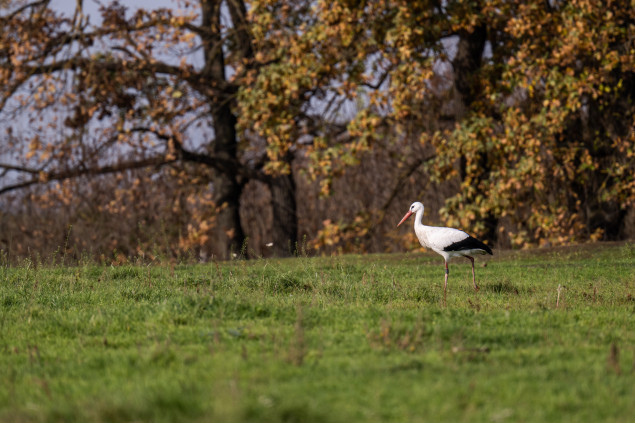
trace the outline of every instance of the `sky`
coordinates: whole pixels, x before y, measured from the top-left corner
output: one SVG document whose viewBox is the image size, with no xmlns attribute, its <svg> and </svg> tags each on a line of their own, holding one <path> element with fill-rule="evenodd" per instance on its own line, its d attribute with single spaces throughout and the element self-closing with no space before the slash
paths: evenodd
<svg viewBox="0 0 635 423">
<path fill-rule="evenodd" d="M 147 9 L 151 9 L 163 7 L 174 6 L 175 2 L 172 0 L 122 0 L 121 3 L 122 4 L 129 8 L 130 12 L 133 12 L 137 9 L 142 7 Z M 99 1 L 95 0 L 83 0 L 83 4 L 84 14 L 91 16 L 91 23 L 98 23 L 94 20 L 98 17 L 99 4 L 109 4 L 111 0 L 103 0 Z M 74 11 L 76 6 L 76 0 L 53 0 L 51 3 L 51 8 L 63 11 L 71 15 Z"/>
</svg>

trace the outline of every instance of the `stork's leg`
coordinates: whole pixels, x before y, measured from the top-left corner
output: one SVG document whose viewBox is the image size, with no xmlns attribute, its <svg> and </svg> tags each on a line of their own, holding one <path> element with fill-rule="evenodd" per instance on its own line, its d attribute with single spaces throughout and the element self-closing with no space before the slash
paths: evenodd
<svg viewBox="0 0 635 423">
<path fill-rule="evenodd" d="M 470 256 L 464 256 L 467 258 L 471 260 L 472 270 L 473 279 L 473 283 L 475 290 L 476 291 L 480 290 L 475 281 L 475 271 L 474 262 L 474 258 Z"/>
<path fill-rule="evenodd" d="M 446 305 L 447 291 L 447 285 L 449 273 L 448 263 L 446 259 L 445 264 L 445 274 L 444 293 L 444 306 Z"/>
</svg>

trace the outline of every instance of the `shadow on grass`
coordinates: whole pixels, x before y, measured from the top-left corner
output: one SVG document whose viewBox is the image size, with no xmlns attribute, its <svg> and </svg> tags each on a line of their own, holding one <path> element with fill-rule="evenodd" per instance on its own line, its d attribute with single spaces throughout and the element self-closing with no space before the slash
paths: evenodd
<svg viewBox="0 0 635 423">
<path fill-rule="evenodd" d="M 246 422 L 258 422 L 262 423 L 273 422 L 301 423 L 322 422 L 327 422 L 332 420 L 327 415 L 320 411 L 312 408 L 302 401 L 294 402 L 294 399 L 287 399 L 278 405 L 276 400 L 264 396 L 258 399 L 258 403 L 252 403 L 247 405 L 242 419 Z"/>
<path fill-rule="evenodd" d="M 501 294 L 503 293 L 519 295 L 521 291 L 520 289 L 509 282 L 505 281 L 506 282 L 502 282 L 490 285 L 484 285 L 480 288 L 484 290 L 484 291 Z"/>
</svg>

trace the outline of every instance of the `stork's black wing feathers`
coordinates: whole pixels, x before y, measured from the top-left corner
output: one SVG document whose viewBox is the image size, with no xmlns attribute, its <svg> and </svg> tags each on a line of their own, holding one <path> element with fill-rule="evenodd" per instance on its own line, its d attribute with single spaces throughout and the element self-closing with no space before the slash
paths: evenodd
<svg viewBox="0 0 635 423">
<path fill-rule="evenodd" d="M 483 250 L 489 254 L 493 255 L 491 248 L 479 240 L 471 236 L 469 236 L 460 241 L 456 242 L 444 247 L 443 251 L 461 251 L 475 249 L 479 249 Z"/>
</svg>

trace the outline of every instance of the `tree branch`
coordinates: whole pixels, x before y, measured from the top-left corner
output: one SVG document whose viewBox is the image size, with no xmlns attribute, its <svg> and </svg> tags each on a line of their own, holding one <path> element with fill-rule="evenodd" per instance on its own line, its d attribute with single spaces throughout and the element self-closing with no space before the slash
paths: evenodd
<svg viewBox="0 0 635 423">
<path fill-rule="evenodd" d="M 41 170 L 15 165 L 0 163 L 0 169 L 11 170 L 24 173 L 34 174 L 38 174 L 42 171 Z"/>
<path fill-rule="evenodd" d="M 382 219 L 383 221 L 383 216 L 396 196 L 400 191 L 401 187 L 406 180 L 422 165 L 436 158 L 436 154 L 432 154 L 430 157 L 420 158 L 415 161 L 398 176 L 397 181 L 393 190 L 390 196 L 386 200 L 381 208 L 382 214 Z"/>
<path fill-rule="evenodd" d="M 132 132 L 146 132 L 151 133 L 161 140 L 173 143 L 178 158 L 184 161 L 194 163 L 203 164 L 225 174 L 232 175 L 238 175 L 246 181 L 250 179 L 256 179 L 262 181 L 267 181 L 267 176 L 255 169 L 251 169 L 243 164 L 238 160 L 226 154 L 221 153 L 214 155 L 200 153 L 188 150 L 182 144 L 176 137 L 165 134 L 144 126 L 139 126 L 131 129 Z"/>
<path fill-rule="evenodd" d="M 40 183 L 65 180 L 87 175 L 94 176 L 120 172 L 127 170 L 140 169 L 155 166 L 161 166 L 172 163 L 177 160 L 168 160 L 163 156 L 159 156 L 140 160 L 134 160 L 123 162 L 113 165 L 107 165 L 95 168 L 89 168 L 73 169 L 65 171 L 47 173 L 47 172 L 31 169 L 24 167 L 2 164 L 0 164 L 0 167 L 9 168 L 15 170 L 38 175 L 38 177 L 10 185 L 0 188 L 0 195 L 4 194 L 8 192 L 24 188 Z"/>
<path fill-rule="evenodd" d="M 197 91 L 206 97 L 231 94 L 234 94 L 237 90 L 234 85 L 224 80 L 214 80 L 213 84 L 199 73 L 163 62 L 145 62 L 141 61 L 129 62 L 125 65 L 118 60 L 102 60 L 100 61 L 84 57 L 75 57 L 66 60 L 62 60 L 37 66 L 25 66 L 21 68 L 25 73 L 31 76 L 51 73 L 68 70 L 86 69 L 95 66 L 103 70 L 114 72 L 121 72 L 132 69 L 142 72 L 171 75 L 187 82 Z M 21 81 L 21 85 L 25 81 Z"/>
<path fill-rule="evenodd" d="M 17 9 L 8 15 L 4 17 L 0 17 L 0 23 L 3 25 L 10 20 L 24 11 L 28 9 L 33 9 L 40 6 L 47 6 L 51 0 L 42 0 L 28 3 L 21 7 Z"/>
<path fill-rule="evenodd" d="M 376 90 L 380 88 L 390 74 L 394 67 L 393 65 L 382 74 L 375 84 L 370 83 L 368 82 L 364 82 L 360 84 L 360 85 Z"/>
</svg>

